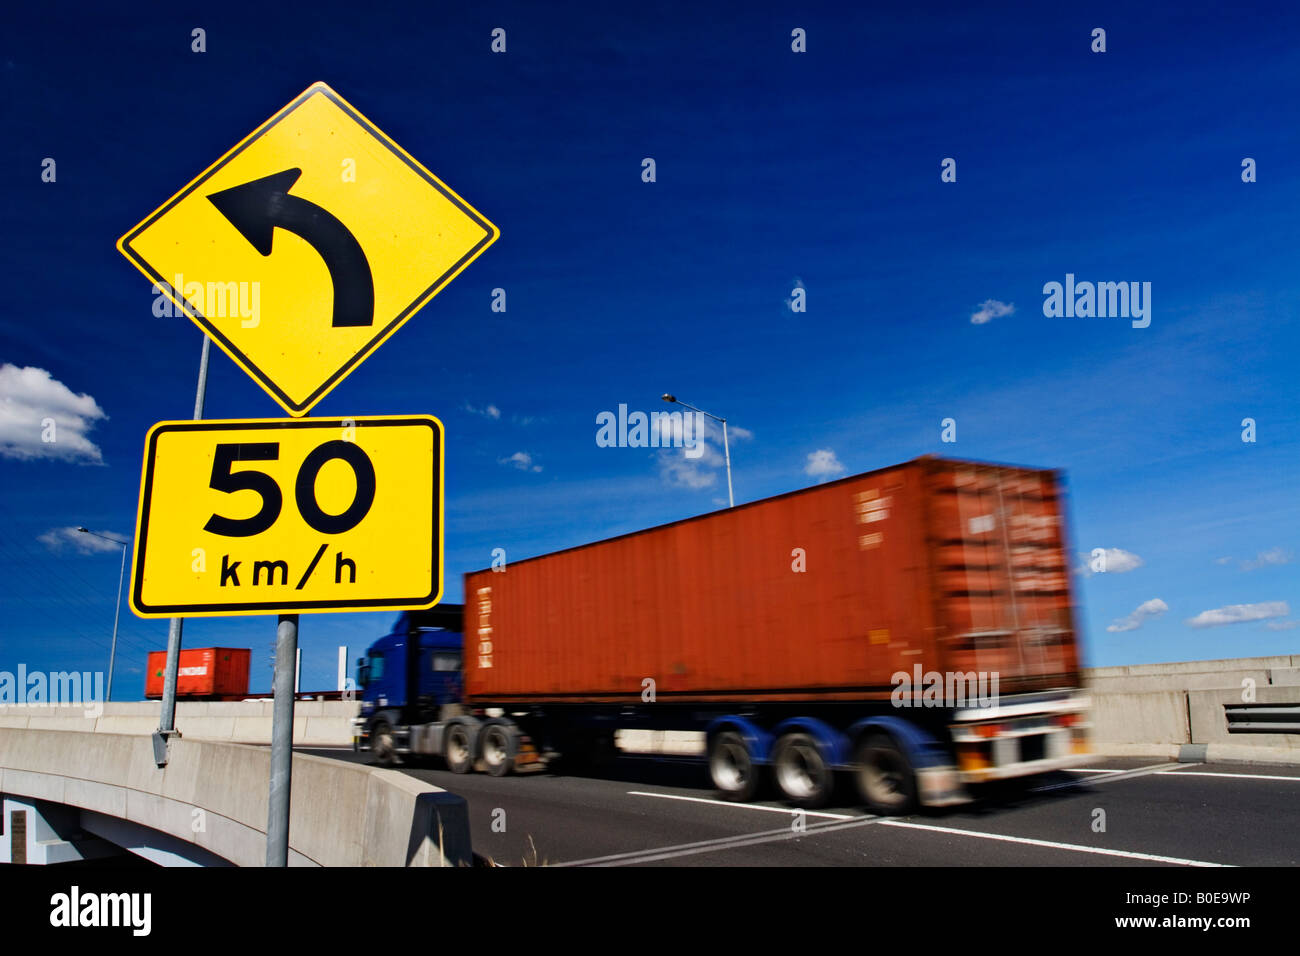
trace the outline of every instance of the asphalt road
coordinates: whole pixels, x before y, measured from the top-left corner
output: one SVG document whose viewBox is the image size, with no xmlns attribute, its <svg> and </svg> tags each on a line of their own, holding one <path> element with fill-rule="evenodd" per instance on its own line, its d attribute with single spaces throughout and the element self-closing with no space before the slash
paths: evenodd
<svg viewBox="0 0 1300 956">
<path fill-rule="evenodd" d="M 1267 765 L 1179 764 L 1152 759 L 1104 758 L 1077 772 L 1056 774 L 984 792 L 975 804 L 887 819 L 870 815 L 853 805 L 847 785 L 838 804 L 801 816 L 774 798 L 739 805 L 716 800 L 702 760 L 623 756 L 602 776 L 570 776 L 539 769 L 504 778 L 449 773 L 437 762 L 400 768 L 408 774 L 466 797 L 475 852 L 501 865 L 712 866 L 1199 866 L 1300 865 L 1300 768 Z M 369 762 L 370 755 L 338 750 L 303 750 L 338 759 Z"/>
</svg>

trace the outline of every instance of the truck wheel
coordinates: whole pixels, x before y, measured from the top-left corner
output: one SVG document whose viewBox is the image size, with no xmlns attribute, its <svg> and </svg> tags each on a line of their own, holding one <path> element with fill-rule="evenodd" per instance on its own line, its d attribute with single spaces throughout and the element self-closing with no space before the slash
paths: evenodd
<svg viewBox="0 0 1300 956">
<path fill-rule="evenodd" d="M 402 763 L 396 752 L 396 746 L 392 726 L 385 721 L 381 720 L 373 724 L 370 731 L 370 747 L 376 762 L 382 766 L 394 766 Z"/>
<path fill-rule="evenodd" d="M 813 808 L 824 806 L 831 799 L 834 789 L 834 773 L 823 757 L 814 739 L 806 733 L 791 733 L 779 738 L 773 752 L 772 761 L 775 778 L 781 792 L 788 800 L 799 806 Z"/>
<path fill-rule="evenodd" d="M 909 813 L 916 808 L 916 778 L 908 760 L 889 735 L 877 733 L 867 737 L 858 748 L 856 774 L 862 800 L 872 812 L 884 815 Z"/>
<path fill-rule="evenodd" d="M 473 733 L 471 725 L 458 721 L 447 728 L 444 740 L 444 758 L 448 768 L 454 773 L 463 774 L 470 772 L 474 763 Z"/>
<path fill-rule="evenodd" d="M 755 764 L 743 737 L 735 731 L 727 731 L 717 735 L 713 740 L 710 749 L 709 764 L 712 780 L 720 795 L 730 801 L 745 802 L 751 800 L 757 793 L 760 781 L 759 769 Z"/>
<path fill-rule="evenodd" d="M 483 729 L 480 744 L 480 752 L 487 771 L 490 775 L 499 777 L 508 775 L 514 770 L 519 742 L 518 733 L 513 726 L 503 723 L 490 723 Z"/>
</svg>

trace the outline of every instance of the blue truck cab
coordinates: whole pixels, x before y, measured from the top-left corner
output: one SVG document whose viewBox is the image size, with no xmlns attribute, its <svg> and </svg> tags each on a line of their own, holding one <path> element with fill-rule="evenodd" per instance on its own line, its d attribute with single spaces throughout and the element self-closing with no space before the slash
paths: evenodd
<svg viewBox="0 0 1300 956">
<path fill-rule="evenodd" d="M 446 719 L 462 711 L 462 605 L 439 605 L 431 610 L 402 612 L 388 634 L 375 641 L 357 663 L 357 684 L 361 702 L 358 716 L 354 721 L 354 742 L 359 749 L 370 750 L 386 763 L 396 754 L 409 752 L 409 727 Z"/>
</svg>

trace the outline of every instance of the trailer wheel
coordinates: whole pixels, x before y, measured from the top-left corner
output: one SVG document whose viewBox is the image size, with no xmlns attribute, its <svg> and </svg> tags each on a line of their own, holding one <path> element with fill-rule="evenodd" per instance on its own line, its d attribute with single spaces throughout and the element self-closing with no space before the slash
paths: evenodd
<svg viewBox="0 0 1300 956">
<path fill-rule="evenodd" d="M 751 800 L 757 793 L 760 781 L 759 769 L 754 763 L 748 747 L 742 735 L 733 731 L 726 731 L 715 736 L 710 747 L 709 764 L 712 780 L 720 795 L 729 801 L 744 802 Z"/>
<path fill-rule="evenodd" d="M 827 764 L 815 740 L 807 733 L 790 733 L 781 737 L 774 748 L 772 760 L 774 774 L 779 789 L 788 800 L 799 806 L 810 808 L 822 807 L 831 800 L 834 789 L 834 772 Z"/>
<path fill-rule="evenodd" d="M 402 763 L 396 752 L 396 746 L 392 727 L 387 721 L 379 720 L 371 726 L 369 738 L 371 751 L 377 763 L 383 766 L 394 766 Z"/>
<path fill-rule="evenodd" d="M 490 775 L 499 777 L 509 775 L 515 767 L 519 746 L 519 736 L 515 726 L 505 723 L 490 723 L 483 729 L 480 741 L 480 752 L 487 771 Z"/>
<path fill-rule="evenodd" d="M 877 732 L 864 739 L 858 750 L 856 775 L 862 800 L 872 812 L 884 815 L 909 813 L 916 808 L 916 781 L 915 774 L 907 758 L 890 736 Z"/>
<path fill-rule="evenodd" d="M 447 728 L 444 740 L 444 758 L 449 770 L 458 774 L 465 774 L 472 770 L 474 759 L 474 737 L 471 725 L 463 722 L 456 722 Z"/>
</svg>

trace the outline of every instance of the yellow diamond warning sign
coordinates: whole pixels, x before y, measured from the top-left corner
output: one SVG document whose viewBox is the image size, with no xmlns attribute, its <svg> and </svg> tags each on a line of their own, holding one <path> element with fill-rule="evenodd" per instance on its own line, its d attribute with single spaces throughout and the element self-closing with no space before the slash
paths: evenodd
<svg viewBox="0 0 1300 956">
<path fill-rule="evenodd" d="M 119 241 L 118 249 L 271 395 L 291 416 L 303 415 L 499 237 L 498 229 L 325 84 L 314 84 L 197 177 Z"/>
<path fill-rule="evenodd" d="M 442 588 L 443 429 L 438 419 L 425 416 L 161 422 L 146 437 L 131 590 L 131 607 L 139 617 L 202 616 L 283 613 L 318 610 L 423 609 L 438 603 Z"/>
</svg>

